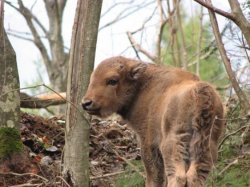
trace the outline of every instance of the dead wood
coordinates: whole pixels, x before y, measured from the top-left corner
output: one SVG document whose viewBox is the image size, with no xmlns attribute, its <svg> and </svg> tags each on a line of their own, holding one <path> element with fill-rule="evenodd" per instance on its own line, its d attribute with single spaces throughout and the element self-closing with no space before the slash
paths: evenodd
<svg viewBox="0 0 250 187">
<path fill-rule="evenodd" d="M 35 109 L 46 108 L 50 106 L 52 106 L 64 104 L 66 103 L 66 93 L 55 94 L 56 93 L 43 95 L 35 96 L 31 96 L 25 93 L 21 92 L 20 94 L 21 98 L 21 103 L 20 101 L 21 108 L 28 108 Z"/>
</svg>

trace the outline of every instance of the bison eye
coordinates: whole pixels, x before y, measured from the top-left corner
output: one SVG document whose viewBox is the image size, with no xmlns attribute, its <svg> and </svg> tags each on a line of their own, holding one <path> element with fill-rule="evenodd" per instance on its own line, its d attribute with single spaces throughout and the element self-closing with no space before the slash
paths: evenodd
<svg viewBox="0 0 250 187">
<path fill-rule="evenodd" d="M 116 79 L 111 79 L 107 81 L 107 85 L 110 85 L 115 86 L 118 82 L 118 80 Z"/>
</svg>

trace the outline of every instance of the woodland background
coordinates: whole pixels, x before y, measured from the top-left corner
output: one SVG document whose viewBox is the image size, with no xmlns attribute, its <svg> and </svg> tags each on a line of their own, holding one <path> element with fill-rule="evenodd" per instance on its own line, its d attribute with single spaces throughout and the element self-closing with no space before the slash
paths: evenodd
<svg viewBox="0 0 250 187">
<path fill-rule="evenodd" d="M 0 0 L 0 77 L 0 186 L 143 186 L 144 173 L 140 158 L 140 151 L 135 136 L 116 115 L 106 120 L 92 119 L 83 112 L 79 104 L 88 84 L 90 74 L 95 65 L 105 58 L 116 55 L 123 55 L 127 57 L 136 58 L 148 62 L 178 67 L 191 71 L 215 86 L 222 98 L 226 111 L 227 131 L 221 142 L 219 152 L 219 160 L 210 176 L 207 186 L 250 186 L 250 180 L 250 121 L 250 59 L 249 55 L 250 47 L 250 0 L 244 0 L 192 0 L 186 1 L 182 0 L 115 0 L 111 1 L 93 0 L 84 0 L 76 2 L 63 0 L 26 1 L 18 0 Z M 15 45 L 19 42 L 23 47 L 15 55 Z M 30 60 L 34 52 L 37 59 L 23 64 L 24 59 Z M 27 50 L 27 46 L 32 46 L 33 50 Z M 7 15 L 18 16 L 12 18 Z"/>
</svg>

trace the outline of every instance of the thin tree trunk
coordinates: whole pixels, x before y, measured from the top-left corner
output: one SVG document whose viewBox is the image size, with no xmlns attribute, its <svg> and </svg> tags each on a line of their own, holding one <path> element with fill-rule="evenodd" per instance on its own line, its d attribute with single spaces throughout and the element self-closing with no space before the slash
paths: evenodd
<svg viewBox="0 0 250 187">
<path fill-rule="evenodd" d="M 70 58 L 67 91 L 67 98 L 73 104 L 67 104 L 66 124 L 65 135 L 64 171 L 65 178 L 76 187 L 89 187 L 89 123 L 83 115 L 83 111 L 80 105 L 83 96 L 86 91 L 89 80 L 89 78 L 94 66 L 95 50 L 102 2 L 101 0 L 78 0 L 77 7 L 72 36 Z"/>
<path fill-rule="evenodd" d="M 0 3 L 1 3 L 0 8 L 1 8 L 0 13 L 0 68 L 0 105 L 0 127 L 13 127 L 18 126 L 19 122 L 20 105 L 19 84 L 18 72 L 17 68 L 16 59 L 15 53 L 10 43 L 6 33 L 3 27 L 3 1 L 1 0 Z"/>
<path fill-rule="evenodd" d="M 0 141 L 0 168 L 5 168 L 7 171 L 8 165 L 5 165 L 5 160 L 9 159 L 10 160 L 12 159 L 12 155 L 17 153 L 18 155 L 22 150 L 22 143 L 20 137 L 19 130 L 20 105 L 19 82 L 18 73 L 15 53 L 10 43 L 6 33 L 4 29 L 3 19 L 4 8 L 3 10 L 4 1 L 0 0 L 0 81 Z M 15 166 L 13 166 L 9 169 L 15 169 Z"/>
<path fill-rule="evenodd" d="M 203 7 L 201 6 L 200 14 L 199 19 L 200 23 L 199 21 L 199 31 L 198 35 L 197 50 L 197 56 L 196 71 L 196 75 L 198 75 L 199 77 L 200 73 L 200 68 L 201 52 L 202 41 L 203 35 L 202 36 L 203 32 Z"/>
<path fill-rule="evenodd" d="M 182 68 L 186 70 L 187 68 L 187 58 L 188 60 L 187 54 L 185 38 L 183 28 L 182 22 L 182 18 L 180 12 L 180 1 L 176 1 L 178 2 L 174 3 L 176 7 L 176 12 L 177 24 L 178 30 L 180 34 L 180 41 L 181 55 L 180 57 L 182 64 L 181 63 Z"/>
<path fill-rule="evenodd" d="M 250 111 L 250 104 L 245 94 L 240 87 L 238 82 L 237 81 L 233 71 L 232 70 L 229 58 L 227 56 L 222 39 L 220 34 L 216 17 L 214 11 L 208 10 L 209 12 L 210 19 L 216 41 L 221 57 L 226 69 L 228 75 L 234 89 L 239 99 L 241 105 L 244 111 L 247 113 Z M 205 0 L 208 2 L 211 4 L 211 0 Z"/>
</svg>

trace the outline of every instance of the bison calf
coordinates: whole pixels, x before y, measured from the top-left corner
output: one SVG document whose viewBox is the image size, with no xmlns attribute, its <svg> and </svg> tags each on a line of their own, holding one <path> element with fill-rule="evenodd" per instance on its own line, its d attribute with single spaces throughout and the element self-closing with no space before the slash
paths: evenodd
<svg viewBox="0 0 250 187">
<path fill-rule="evenodd" d="M 83 99 L 82 104 L 83 108 L 90 114 L 102 117 L 106 117 L 114 113 L 120 114 L 130 125 L 140 138 L 142 158 L 144 162 L 146 173 L 146 187 L 160 187 L 164 186 L 173 187 L 197 187 L 204 186 L 205 181 L 213 165 L 217 158 L 218 141 L 224 130 L 225 123 L 219 119 L 223 118 L 223 107 L 220 98 L 213 88 L 208 84 L 199 80 L 197 76 L 191 73 L 175 68 L 168 68 L 142 62 L 122 57 L 114 57 L 103 61 L 92 74 L 87 92 Z"/>
</svg>

